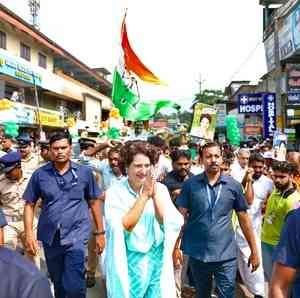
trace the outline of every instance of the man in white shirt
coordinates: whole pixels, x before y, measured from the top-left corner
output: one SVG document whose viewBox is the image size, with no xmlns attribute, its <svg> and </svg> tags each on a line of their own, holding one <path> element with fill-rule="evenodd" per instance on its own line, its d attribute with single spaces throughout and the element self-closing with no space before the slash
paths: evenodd
<svg viewBox="0 0 300 298">
<path fill-rule="evenodd" d="M 250 152 L 249 149 L 245 148 L 240 148 L 237 155 L 237 161 L 234 162 L 231 166 L 231 176 L 236 180 L 241 183 L 242 183 L 243 180 L 245 176 L 248 166 L 250 156 Z"/>
<path fill-rule="evenodd" d="M 250 166 L 248 169 L 244 180 L 246 184 L 245 189 L 245 196 L 249 206 L 248 213 L 251 219 L 252 224 L 256 239 L 256 243 L 261 243 L 261 238 L 260 238 L 262 222 L 262 208 L 265 200 L 272 191 L 273 183 L 271 179 L 263 175 L 263 171 L 265 163 L 265 160 L 260 153 L 255 153 L 250 156 Z M 256 298 L 265 297 L 264 288 L 264 273 L 261 265 L 255 272 L 251 272 L 251 270 L 248 266 L 248 260 L 250 253 L 250 249 L 240 227 L 238 226 L 236 233 L 238 248 L 238 266 L 240 274 L 244 283 L 248 289 Z M 258 250 L 261 258 L 261 248 L 258 244 Z"/>
</svg>

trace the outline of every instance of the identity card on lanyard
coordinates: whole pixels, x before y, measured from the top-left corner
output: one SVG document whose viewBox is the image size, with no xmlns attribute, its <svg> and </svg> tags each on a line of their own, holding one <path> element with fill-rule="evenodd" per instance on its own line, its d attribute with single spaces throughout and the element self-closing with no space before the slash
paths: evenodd
<svg viewBox="0 0 300 298">
<path fill-rule="evenodd" d="M 209 207 L 211 214 L 211 219 L 214 220 L 214 209 L 220 198 L 222 189 L 222 184 L 220 184 L 217 194 L 216 199 L 213 204 L 213 201 L 212 203 L 211 192 L 208 185 L 206 185 L 207 195 L 208 199 Z"/>
</svg>

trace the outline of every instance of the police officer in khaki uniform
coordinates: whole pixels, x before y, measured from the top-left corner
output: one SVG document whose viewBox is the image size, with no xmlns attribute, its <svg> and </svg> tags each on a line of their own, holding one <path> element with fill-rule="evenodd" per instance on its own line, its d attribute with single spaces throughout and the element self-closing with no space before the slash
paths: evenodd
<svg viewBox="0 0 300 298">
<path fill-rule="evenodd" d="M 8 153 L 0 158 L 0 173 L 2 174 L 0 182 L 0 201 L 1 207 L 6 219 L 7 224 L 4 228 L 4 245 L 9 248 L 23 252 L 24 250 L 24 232 L 23 215 L 25 202 L 22 198 L 24 192 L 28 182 L 29 182 L 29 176 L 23 175 L 21 163 L 21 156 L 20 152 L 13 151 L 13 152 Z M 39 266 L 39 257 L 34 258 L 29 255 L 27 256 Z M 36 219 L 35 221 L 35 227 L 36 225 Z"/>
<path fill-rule="evenodd" d="M 18 145 L 20 153 L 21 153 L 22 159 L 21 164 L 22 162 L 22 168 L 24 175 L 29 177 L 30 178 L 32 174 L 39 166 L 39 160 L 37 155 L 32 152 L 32 148 L 31 143 L 32 145 L 32 139 L 28 136 L 18 137 Z"/>
</svg>

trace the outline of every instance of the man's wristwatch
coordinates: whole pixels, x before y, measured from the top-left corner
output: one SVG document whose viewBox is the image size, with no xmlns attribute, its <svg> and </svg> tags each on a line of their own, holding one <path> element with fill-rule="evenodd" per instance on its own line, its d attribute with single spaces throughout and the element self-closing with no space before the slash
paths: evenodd
<svg viewBox="0 0 300 298">
<path fill-rule="evenodd" d="M 95 230 L 93 233 L 94 236 L 104 235 L 105 234 L 105 230 L 101 231 Z"/>
</svg>

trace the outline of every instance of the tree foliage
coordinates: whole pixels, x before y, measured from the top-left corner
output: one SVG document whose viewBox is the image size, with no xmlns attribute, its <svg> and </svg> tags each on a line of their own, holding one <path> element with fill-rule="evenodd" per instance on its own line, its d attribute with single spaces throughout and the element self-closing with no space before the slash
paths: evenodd
<svg viewBox="0 0 300 298">
<path fill-rule="evenodd" d="M 216 104 L 218 101 L 224 99 L 224 93 L 222 90 L 216 89 L 206 89 L 202 91 L 202 92 L 195 95 L 195 102 L 199 102 L 207 104 L 212 105 Z"/>
<path fill-rule="evenodd" d="M 184 112 L 183 110 L 183 112 L 179 114 L 179 117 L 180 123 L 184 123 L 188 125 L 190 125 L 192 121 L 193 115 L 193 113 L 185 110 Z"/>
</svg>

